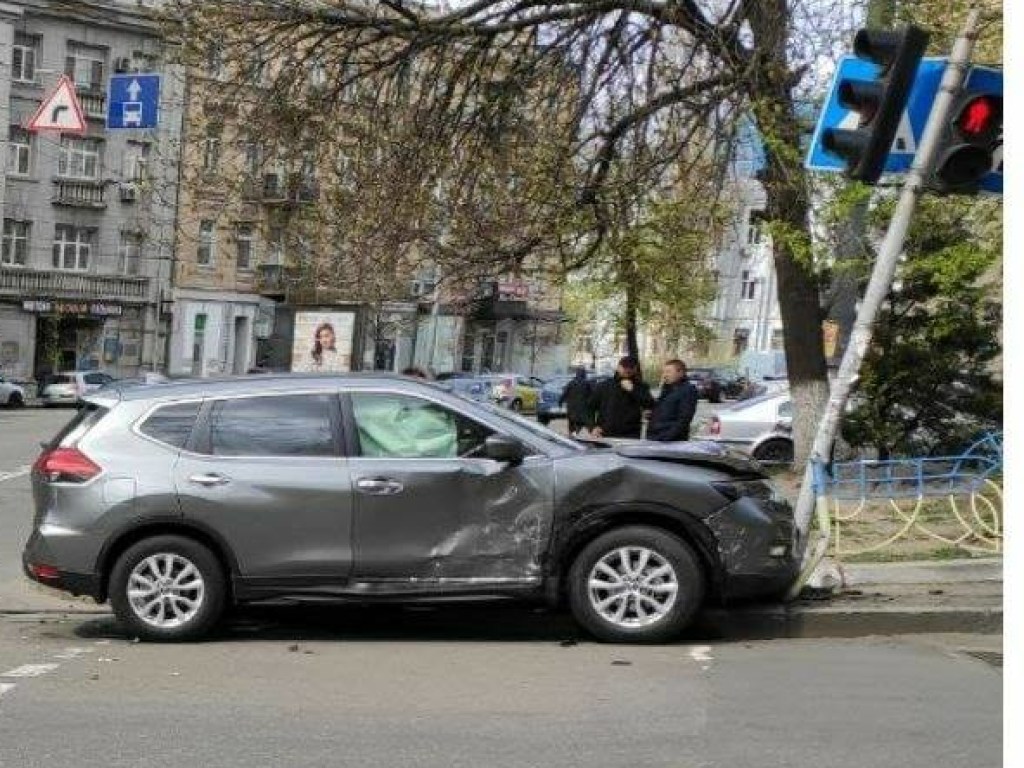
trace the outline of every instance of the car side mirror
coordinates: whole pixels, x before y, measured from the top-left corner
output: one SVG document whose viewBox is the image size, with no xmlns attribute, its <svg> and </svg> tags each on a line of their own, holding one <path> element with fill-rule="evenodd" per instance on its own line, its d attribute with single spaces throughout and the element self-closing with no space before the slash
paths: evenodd
<svg viewBox="0 0 1024 768">
<path fill-rule="evenodd" d="M 521 463 L 526 454 L 526 448 L 519 439 L 506 435 L 492 435 L 485 439 L 485 456 L 492 460 L 515 465 Z"/>
</svg>

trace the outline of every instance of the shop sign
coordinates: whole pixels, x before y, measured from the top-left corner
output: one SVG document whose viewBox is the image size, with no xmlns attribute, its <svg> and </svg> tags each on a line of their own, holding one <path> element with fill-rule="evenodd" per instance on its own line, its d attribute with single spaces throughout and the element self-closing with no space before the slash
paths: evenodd
<svg viewBox="0 0 1024 768">
<path fill-rule="evenodd" d="M 123 307 L 117 304 L 98 302 L 89 302 L 46 300 L 23 300 L 22 309 L 27 312 L 42 314 L 50 314 L 101 317 L 120 317 L 123 313 Z"/>
</svg>

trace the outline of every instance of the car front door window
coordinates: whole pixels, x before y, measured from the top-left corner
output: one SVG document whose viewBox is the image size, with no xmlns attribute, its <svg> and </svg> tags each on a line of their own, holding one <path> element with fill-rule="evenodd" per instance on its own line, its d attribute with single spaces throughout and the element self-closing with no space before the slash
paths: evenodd
<svg viewBox="0 0 1024 768">
<path fill-rule="evenodd" d="M 361 456 L 371 458 L 413 458 L 452 459 L 479 456 L 491 430 L 470 419 L 430 401 L 404 395 L 375 393 L 354 393 L 351 397 Z"/>
</svg>

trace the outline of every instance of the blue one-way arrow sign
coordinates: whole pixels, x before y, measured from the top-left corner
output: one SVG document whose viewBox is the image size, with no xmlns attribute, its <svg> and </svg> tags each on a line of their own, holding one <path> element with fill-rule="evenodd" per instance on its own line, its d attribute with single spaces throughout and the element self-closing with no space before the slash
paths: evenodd
<svg viewBox="0 0 1024 768">
<path fill-rule="evenodd" d="M 910 168 L 948 61 L 944 58 L 925 58 L 921 63 L 902 119 L 884 169 L 886 173 L 906 172 Z M 838 104 L 837 84 L 844 79 L 859 79 L 870 80 L 879 76 L 878 68 L 870 62 L 852 56 L 841 59 L 812 138 L 804 166 L 810 170 L 839 172 L 845 170 L 846 164 L 842 158 L 825 150 L 821 142 L 822 133 L 828 127 L 855 127 L 859 116 Z M 965 83 L 964 90 L 984 89 L 1002 94 L 1002 70 L 976 66 L 972 68 Z M 982 181 L 982 188 L 988 192 L 1002 193 L 1002 149 L 996 151 L 996 167 Z"/>
<path fill-rule="evenodd" d="M 110 80 L 108 95 L 107 129 L 149 129 L 157 127 L 159 115 L 160 74 L 128 74 L 112 76 Z"/>
</svg>

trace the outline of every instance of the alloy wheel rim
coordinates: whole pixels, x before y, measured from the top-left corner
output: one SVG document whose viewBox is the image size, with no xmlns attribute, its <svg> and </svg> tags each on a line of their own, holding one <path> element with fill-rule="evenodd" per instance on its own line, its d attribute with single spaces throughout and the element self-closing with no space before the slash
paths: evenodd
<svg viewBox="0 0 1024 768">
<path fill-rule="evenodd" d="M 176 553 L 157 553 L 147 557 L 136 565 L 129 577 L 127 591 L 130 606 L 137 617 L 148 625 L 163 629 L 181 627 L 195 618 L 202 606 L 205 594 L 205 583 L 199 569 L 188 559 Z"/>
<path fill-rule="evenodd" d="M 659 621 L 672 610 L 678 596 L 679 584 L 675 570 L 665 557 L 654 550 L 641 546 L 624 546 L 608 552 L 595 563 L 588 577 L 588 596 L 594 610 L 606 621 L 618 627 L 636 628 L 649 626 Z"/>
</svg>

